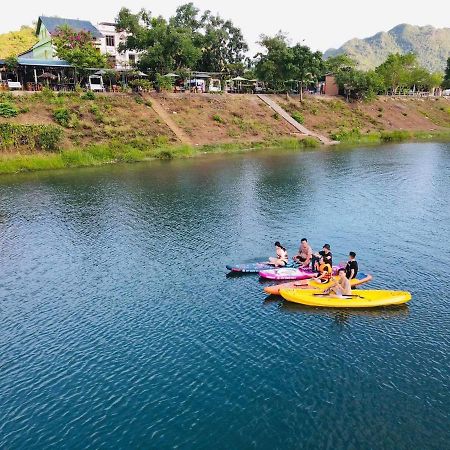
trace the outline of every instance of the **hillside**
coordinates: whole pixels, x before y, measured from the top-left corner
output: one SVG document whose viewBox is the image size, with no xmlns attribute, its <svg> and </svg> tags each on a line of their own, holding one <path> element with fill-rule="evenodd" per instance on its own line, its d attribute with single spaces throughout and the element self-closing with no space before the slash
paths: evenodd
<svg viewBox="0 0 450 450">
<path fill-rule="evenodd" d="M 27 50 L 31 47 L 36 43 L 37 39 L 34 33 L 34 28 L 27 26 L 22 26 L 19 31 L 12 31 L 4 34 L 0 34 L 0 58 L 6 58 L 4 57 L 14 56 Z"/>
<path fill-rule="evenodd" d="M 438 29 L 431 26 L 415 26 L 406 24 L 402 24 L 393 28 L 387 32 L 380 32 L 370 37 L 363 39 L 353 39 L 348 41 L 339 48 L 327 50 L 324 55 L 326 58 L 340 54 L 346 54 L 358 62 L 360 68 L 365 70 L 372 69 L 381 64 L 387 57 L 391 53 L 403 53 L 413 52 L 417 55 L 419 63 L 431 71 L 444 71 L 447 59 L 450 55 L 450 28 L 444 28 Z"/>
<path fill-rule="evenodd" d="M 56 93 L 45 91 L 39 93 L 0 93 L 0 174 L 34 170 L 87 166 L 117 162 L 190 157 L 213 152 L 229 152 L 260 148 L 283 148 L 300 149 L 320 146 L 318 141 L 297 131 L 255 95 L 234 95 L 153 93 L 141 95 L 128 94 Z M 302 104 L 297 97 L 273 95 L 270 97 L 311 131 L 343 142 L 360 143 L 376 143 L 412 139 L 450 139 L 450 100 L 445 98 L 401 98 L 379 97 L 371 103 L 347 103 L 341 98 L 307 96 Z"/>
</svg>

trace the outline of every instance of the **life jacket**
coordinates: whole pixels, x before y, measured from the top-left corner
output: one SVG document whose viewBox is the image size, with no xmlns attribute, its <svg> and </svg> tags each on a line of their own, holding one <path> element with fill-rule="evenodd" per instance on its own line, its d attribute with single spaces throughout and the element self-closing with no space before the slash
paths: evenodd
<svg viewBox="0 0 450 450">
<path fill-rule="evenodd" d="M 328 264 L 327 264 L 324 263 L 319 266 L 319 270 L 322 279 L 329 280 L 332 278 L 332 267 Z"/>
</svg>

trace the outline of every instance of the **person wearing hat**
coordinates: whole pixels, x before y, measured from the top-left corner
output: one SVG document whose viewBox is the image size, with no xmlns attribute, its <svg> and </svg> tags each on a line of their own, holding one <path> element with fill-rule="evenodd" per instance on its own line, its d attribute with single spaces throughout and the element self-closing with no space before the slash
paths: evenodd
<svg viewBox="0 0 450 450">
<path fill-rule="evenodd" d="M 322 251 L 321 251 L 317 254 L 313 255 L 314 257 L 312 261 L 312 269 L 316 271 L 318 270 L 320 257 L 321 258 L 323 258 L 323 263 L 328 264 L 332 267 L 332 254 L 330 250 L 330 244 L 324 244 Z"/>
</svg>

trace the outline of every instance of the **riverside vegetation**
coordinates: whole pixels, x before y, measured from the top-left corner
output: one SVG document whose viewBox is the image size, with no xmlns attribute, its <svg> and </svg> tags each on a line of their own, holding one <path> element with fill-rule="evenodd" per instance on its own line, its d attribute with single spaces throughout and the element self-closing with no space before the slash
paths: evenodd
<svg viewBox="0 0 450 450">
<path fill-rule="evenodd" d="M 293 133 L 287 123 L 252 95 L 227 96 L 223 95 L 156 94 L 140 96 L 129 94 L 106 95 L 78 92 L 57 94 L 46 89 L 42 92 L 30 95 L 0 94 L 0 173 L 14 173 L 24 171 L 90 166 L 118 162 L 133 162 L 151 159 L 187 158 L 207 153 L 228 153 L 253 149 L 272 148 L 301 149 L 319 147 L 319 141 Z M 298 100 L 279 95 L 273 98 L 295 118 L 309 128 L 345 143 L 375 143 L 416 139 L 450 139 L 450 105 L 446 99 L 400 99 L 380 98 L 373 102 L 360 102 L 348 103 L 340 99 L 326 100 L 307 96 L 301 104 Z M 153 98 L 157 99 L 173 117 L 178 126 L 192 139 L 194 146 L 182 145 L 151 107 Z"/>
</svg>

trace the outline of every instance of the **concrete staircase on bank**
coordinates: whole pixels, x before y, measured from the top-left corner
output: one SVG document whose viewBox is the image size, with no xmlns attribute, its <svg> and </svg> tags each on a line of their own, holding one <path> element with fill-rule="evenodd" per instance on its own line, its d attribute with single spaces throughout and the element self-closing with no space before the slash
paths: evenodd
<svg viewBox="0 0 450 450">
<path fill-rule="evenodd" d="M 317 138 L 321 142 L 325 145 L 334 145 L 339 143 L 332 140 L 325 136 L 315 132 L 311 131 L 302 125 L 290 116 L 284 109 L 268 96 L 263 94 L 257 94 L 259 98 L 297 130 L 301 133 L 305 135 Z"/>
</svg>

